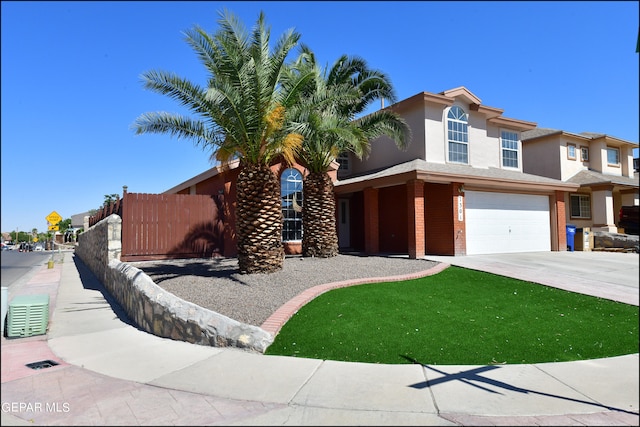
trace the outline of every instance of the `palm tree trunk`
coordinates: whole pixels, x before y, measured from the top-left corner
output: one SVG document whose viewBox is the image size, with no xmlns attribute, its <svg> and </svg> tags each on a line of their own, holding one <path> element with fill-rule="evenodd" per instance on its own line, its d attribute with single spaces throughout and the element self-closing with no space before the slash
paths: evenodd
<svg viewBox="0 0 640 427">
<path fill-rule="evenodd" d="M 237 194 L 236 227 L 238 251 L 238 260 L 240 273 L 270 273 L 282 269 L 284 258 L 284 248 L 282 242 L 282 225 L 283 221 L 280 197 L 279 182 L 267 165 L 245 164 L 239 174 L 237 182 Z"/>
<path fill-rule="evenodd" d="M 303 187 L 303 233 L 302 246 L 303 256 L 308 257 L 312 256 L 326 258 L 338 255 L 338 240 L 336 228 L 335 209 L 335 202 L 331 178 L 325 173 L 318 173 L 312 172 L 305 179 Z"/>
</svg>

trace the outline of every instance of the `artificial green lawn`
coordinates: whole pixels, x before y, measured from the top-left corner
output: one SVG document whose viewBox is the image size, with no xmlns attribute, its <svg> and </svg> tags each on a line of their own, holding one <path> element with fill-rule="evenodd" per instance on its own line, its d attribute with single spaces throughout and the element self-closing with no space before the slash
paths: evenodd
<svg viewBox="0 0 640 427">
<path fill-rule="evenodd" d="M 438 274 L 415 280 L 361 285 L 336 289 L 320 295 L 300 309 L 283 327 L 264 354 L 332 360 L 392 364 L 417 363 L 436 365 L 472 365 L 534 363 L 580 360 L 638 353 L 638 307 L 483 272 L 452 266 Z"/>
</svg>

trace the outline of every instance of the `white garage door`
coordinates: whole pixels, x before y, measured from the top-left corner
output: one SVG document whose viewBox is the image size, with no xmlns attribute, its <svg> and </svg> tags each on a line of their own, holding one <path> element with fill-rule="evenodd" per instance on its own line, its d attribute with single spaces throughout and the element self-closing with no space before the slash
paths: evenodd
<svg viewBox="0 0 640 427">
<path fill-rule="evenodd" d="M 467 191 L 464 198 L 466 205 L 465 211 L 466 217 L 466 247 L 468 255 L 477 254 L 546 251 L 551 251 L 549 199 L 547 196 Z"/>
</svg>

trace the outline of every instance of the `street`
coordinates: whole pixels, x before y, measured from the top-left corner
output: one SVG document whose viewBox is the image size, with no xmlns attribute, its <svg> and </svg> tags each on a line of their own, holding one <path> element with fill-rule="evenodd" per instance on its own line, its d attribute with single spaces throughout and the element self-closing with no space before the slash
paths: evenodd
<svg viewBox="0 0 640 427">
<path fill-rule="evenodd" d="M 20 252 L 16 250 L 6 250 L 0 252 L 1 256 L 1 281 L 2 287 L 8 287 L 10 295 L 12 292 L 11 285 L 17 285 L 28 280 L 32 275 L 36 273 L 38 268 L 47 262 L 52 255 L 51 251 Z"/>
</svg>

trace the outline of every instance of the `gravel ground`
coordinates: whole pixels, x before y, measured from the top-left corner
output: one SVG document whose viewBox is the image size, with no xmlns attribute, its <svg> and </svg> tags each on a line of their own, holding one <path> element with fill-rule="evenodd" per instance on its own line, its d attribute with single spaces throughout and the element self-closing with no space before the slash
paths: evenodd
<svg viewBox="0 0 640 427">
<path fill-rule="evenodd" d="M 243 323 L 259 326 L 282 305 L 305 290 L 317 285 L 359 278 L 394 276 L 425 271 L 438 264 L 438 262 L 397 257 L 364 256 L 341 254 L 331 258 L 304 258 L 300 256 L 286 257 L 282 271 L 268 274 L 239 274 L 237 258 L 189 259 L 135 262 L 129 263 L 145 272 L 159 286 L 180 298 L 229 317 Z"/>
</svg>

